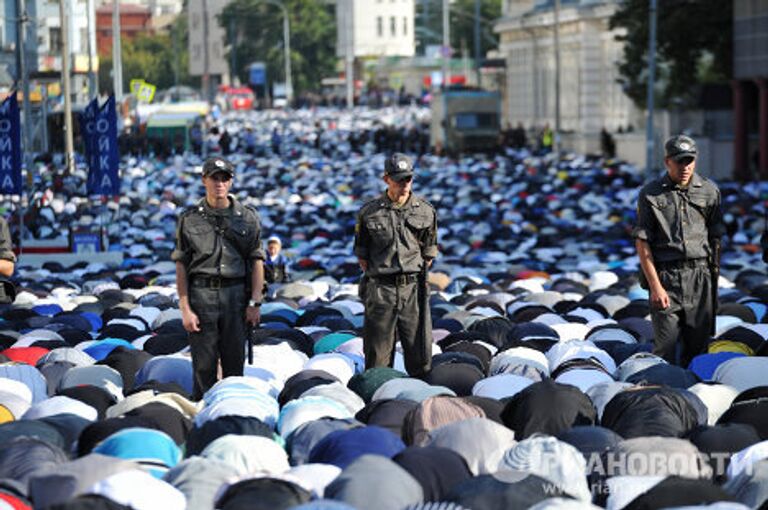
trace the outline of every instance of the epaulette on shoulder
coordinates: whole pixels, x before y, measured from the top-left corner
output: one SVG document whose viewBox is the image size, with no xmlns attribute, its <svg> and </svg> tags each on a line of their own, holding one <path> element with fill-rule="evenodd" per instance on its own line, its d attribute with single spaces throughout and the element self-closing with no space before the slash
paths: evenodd
<svg viewBox="0 0 768 510">
<path fill-rule="evenodd" d="M 650 181 L 645 184 L 640 188 L 641 192 L 645 192 L 647 194 L 656 194 L 660 193 L 664 191 L 663 180 L 663 176 L 662 178 L 658 178 Z"/>
<path fill-rule="evenodd" d="M 376 197 L 370 199 L 364 203 L 360 210 L 361 215 L 362 214 L 373 208 L 379 207 L 382 200 L 380 196 Z"/>
<path fill-rule="evenodd" d="M 199 206 L 196 204 L 197 205 L 192 205 L 187 207 L 180 213 L 179 218 L 188 216 L 193 213 L 196 212 Z"/>
<path fill-rule="evenodd" d="M 262 225 L 262 220 L 258 212 L 257 208 L 251 205 L 246 205 L 243 209 L 244 220 L 249 223 L 258 224 L 260 229 L 261 223 Z"/>
<path fill-rule="evenodd" d="M 413 198 L 415 199 L 417 204 L 415 205 L 424 205 L 428 207 L 434 211 L 435 207 L 427 200 L 422 196 L 417 195 Z"/>
</svg>

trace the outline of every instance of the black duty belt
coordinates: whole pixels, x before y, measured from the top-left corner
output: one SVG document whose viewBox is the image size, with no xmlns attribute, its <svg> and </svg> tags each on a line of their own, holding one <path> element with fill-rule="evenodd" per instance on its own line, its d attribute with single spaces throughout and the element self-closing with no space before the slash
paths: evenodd
<svg viewBox="0 0 768 510">
<path fill-rule="evenodd" d="M 707 266 L 708 262 L 707 258 L 699 258 L 695 259 L 685 259 L 670 261 L 655 261 L 654 265 L 657 269 L 664 270 L 669 270 L 700 267 Z"/>
<path fill-rule="evenodd" d="M 408 273 L 406 274 L 401 274 L 379 275 L 372 277 L 377 283 L 387 285 L 402 286 L 411 283 L 415 283 L 418 279 L 418 273 Z"/>
<path fill-rule="evenodd" d="M 192 286 L 197 287 L 201 287 L 215 289 L 240 285 L 245 285 L 245 277 L 232 278 L 228 278 L 216 276 L 194 276 L 192 279 Z"/>
</svg>

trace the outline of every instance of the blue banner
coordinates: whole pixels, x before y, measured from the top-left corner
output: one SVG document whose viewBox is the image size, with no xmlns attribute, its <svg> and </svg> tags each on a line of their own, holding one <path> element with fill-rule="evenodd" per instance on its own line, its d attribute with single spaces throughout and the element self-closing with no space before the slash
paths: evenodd
<svg viewBox="0 0 768 510">
<path fill-rule="evenodd" d="M 0 195 L 22 195 L 21 127 L 18 103 L 15 90 L 0 104 Z"/>
<path fill-rule="evenodd" d="M 84 133 L 86 154 L 89 170 L 87 185 L 88 194 L 110 195 L 111 196 L 118 195 L 120 190 L 119 165 L 119 158 L 117 142 L 117 119 L 114 96 L 111 96 L 101 109 L 99 107 L 96 99 L 89 104 L 81 118 L 84 123 Z"/>
<path fill-rule="evenodd" d="M 85 156 L 89 171 L 87 179 L 87 194 L 96 194 L 95 187 L 97 180 L 97 173 L 95 170 L 97 167 L 96 161 L 92 159 L 94 155 L 92 147 L 92 143 L 95 133 L 95 120 L 98 114 L 98 98 L 94 98 L 86 107 L 83 112 L 79 115 L 80 126 L 84 144 Z"/>
</svg>

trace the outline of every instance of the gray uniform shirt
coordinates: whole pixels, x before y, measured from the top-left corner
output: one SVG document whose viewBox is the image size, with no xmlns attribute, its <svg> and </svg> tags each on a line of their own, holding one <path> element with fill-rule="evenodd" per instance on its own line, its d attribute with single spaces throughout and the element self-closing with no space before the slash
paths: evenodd
<svg viewBox="0 0 768 510">
<path fill-rule="evenodd" d="M 437 257 L 437 226 L 436 213 L 432 205 L 421 197 L 412 194 L 402 207 L 397 207 L 384 192 L 380 197 L 368 202 L 361 208 L 357 218 L 354 251 L 357 257 L 368 261 L 368 276 L 376 276 L 419 272 L 425 260 Z"/>
<path fill-rule="evenodd" d="M 212 209 L 203 198 L 196 206 L 187 209 L 180 217 L 177 228 L 176 247 L 171 256 L 172 260 L 180 262 L 186 267 L 188 276 L 220 276 L 224 278 L 238 278 L 246 276 L 246 264 L 265 257 L 260 238 L 260 222 L 256 211 L 242 205 L 234 196 L 230 195 L 231 206 L 225 209 Z"/>
<path fill-rule="evenodd" d="M 720 190 L 709 180 L 694 173 L 688 187 L 682 187 L 673 182 L 668 174 L 645 185 L 639 194 L 637 210 L 637 223 L 633 231 L 633 238 L 648 241 L 655 262 L 669 262 L 704 258 L 710 256 L 712 241 L 719 240 L 726 231 L 722 219 Z"/>
</svg>

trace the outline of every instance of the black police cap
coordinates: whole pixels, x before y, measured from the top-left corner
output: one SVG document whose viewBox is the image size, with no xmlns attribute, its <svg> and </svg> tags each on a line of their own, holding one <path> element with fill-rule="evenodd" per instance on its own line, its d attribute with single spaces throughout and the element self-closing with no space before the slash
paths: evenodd
<svg viewBox="0 0 768 510">
<path fill-rule="evenodd" d="M 695 141 L 690 137 L 683 135 L 676 135 L 669 138 L 665 143 L 665 156 L 672 158 L 677 161 L 679 161 L 685 158 L 697 158 L 697 147 Z"/>
<path fill-rule="evenodd" d="M 202 175 L 205 177 L 219 173 L 225 173 L 232 177 L 234 176 L 234 165 L 223 158 L 219 157 L 211 157 L 204 162 L 203 166 Z"/>
<path fill-rule="evenodd" d="M 413 176 L 413 163 L 411 158 L 401 153 L 394 153 L 388 157 L 385 163 L 385 174 L 396 180 L 407 178 Z"/>
</svg>

